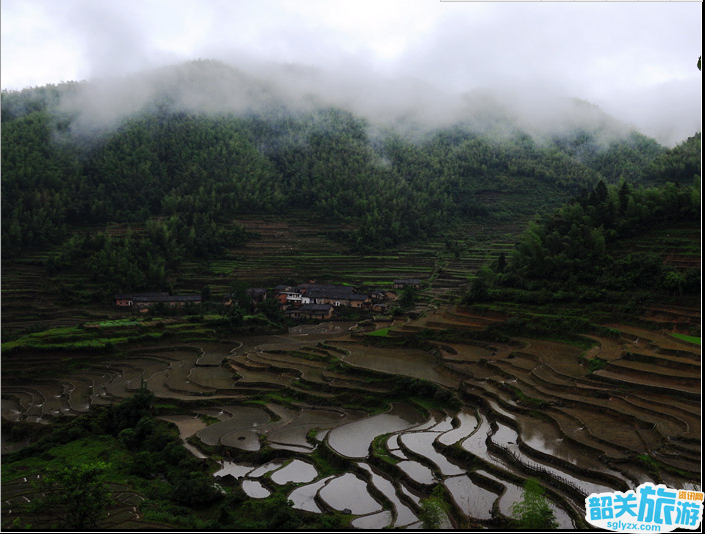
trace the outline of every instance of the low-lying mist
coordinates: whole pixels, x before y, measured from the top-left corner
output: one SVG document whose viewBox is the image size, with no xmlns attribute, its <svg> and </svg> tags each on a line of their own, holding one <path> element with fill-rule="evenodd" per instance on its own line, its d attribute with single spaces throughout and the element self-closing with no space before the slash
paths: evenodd
<svg viewBox="0 0 705 534">
<path fill-rule="evenodd" d="M 252 64 L 235 67 L 218 61 L 198 60 L 117 78 L 103 78 L 79 84 L 63 94 L 59 109 L 74 116 L 72 128 L 75 133 L 83 134 L 114 128 L 127 118 L 163 105 L 174 111 L 209 114 L 266 114 L 271 116 L 306 113 L 322 107 L 338 107 L 368 120 L 370 134 L 390 129 L 411 137 L 420 136 L 435 129 L 457 125 L 479 134 L 502 135 L 523 131 L 538 139 L 580 129 L 598 134 L 605 143 L 628 134 L 633 129 L 607 115 L 594 105 L 542 88 L 510 88 L 475 90 L 459 94 L 413 79 L 394 79 L 360 71 L 325 72 L 319 69 L 295 64 L 273 65 Z"/>
</svg>

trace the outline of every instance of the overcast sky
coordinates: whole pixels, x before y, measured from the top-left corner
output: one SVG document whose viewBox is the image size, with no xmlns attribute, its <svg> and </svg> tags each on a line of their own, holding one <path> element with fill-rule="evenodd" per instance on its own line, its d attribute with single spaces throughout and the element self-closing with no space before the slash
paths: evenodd
<svg viewBox="0 0 705 534">
<path fill-rule="evenodd" d="M 446 92 L 461 92 L 477 88 L 520 88 L 529 92 L 544 91 L 582 98 L 670 145 L 701 129 L 701 76 L 696 66 L 702 43 L 702 2 L 440 2 L 436 0 L 327 0 L 323 1 L 301 0 L 1 0 L 2 89 L 19 89 L 31 86 L 125 74 L 197 58 L 221 59 L 236 65 L 257 63 L 293 63 L 338 72 L 346 71 L 386 79 L 414 79 L 436 85 Z"/>
</svg>

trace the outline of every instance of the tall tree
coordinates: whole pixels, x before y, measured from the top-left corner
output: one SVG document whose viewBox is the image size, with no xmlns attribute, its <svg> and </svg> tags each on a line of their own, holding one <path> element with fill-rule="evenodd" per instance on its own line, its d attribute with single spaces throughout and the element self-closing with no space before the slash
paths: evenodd
<svg viewBox="0 0 705 534">
<path fill-rule="evenodd" d="M 104 474 L 108 466 L 102 462 L 91 464 L 84 464 L 68 467 L 45 476 L 38 484 L 38 488 L 45 497 L 35 500 L 33 507 L 34 511 L 60 517 L 66 527 L 75 530 L 95 529 L 100 521 L 106 514 L 106 509 L 112 501 L 108 488 L 103 480 Z"/>
</svg>

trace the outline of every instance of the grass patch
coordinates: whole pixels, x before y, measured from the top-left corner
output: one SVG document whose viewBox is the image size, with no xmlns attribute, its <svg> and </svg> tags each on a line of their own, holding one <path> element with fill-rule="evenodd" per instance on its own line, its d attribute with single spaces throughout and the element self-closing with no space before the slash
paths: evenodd
<svg viewBox="0 0 705 534">
<path fill-rule="evenodd" d="M 376 457 L 389 464 L 395 465 L 400 461 L 391 455 L 390 455 L 386 447 L 386 442 L 390 435 L 391 434 L 384 434 L 374 438 L 373 443 L 373 453 Z"/>
<path fill-rule="evenodd" d="M 605 368 L 608 362 L 605 360 L 596 357 L 588 361 L 588 370 L 590 374 L 601 369 Z"/>
<path fill-rule="evenodd" d="M 670 335 L 676 338 L 687 342 L 690 343 L 701 345 L 701 338 L 699 337 L 691 336 L 683 334 L 675 333 L 674 333 Z"/>
<path fill-rule="evenodd" d="M 386 327 L 381 329 L 370 332 L 366 335 L 370 336 L 385 337 L 389 337 L 389 332 L 391 328 L 390 327 Z"/>
<path fill-rule="evenodd" d="M 44 453 L 7 464 L 3 462 L 2 471 L 2 479 L 3 483 L 20 477 L 24 477 L 44 472 L 48 470 L 60 470 L 67 466 L 74 466 L 101 461 L 109 464 L 106 479 L 117 482 L 123 482 L 125 477 L 121 470 L 123 466 L 129 463 L 130 457 L 129 452 L 122 448 L 118 440 L 110 435 L 99 435 L 86 437 L 61 445 L 55 446 Z"/>
<path fill-rule="evenodd" d="M 522 390 L 515 386 L 509 386 L 514 394 L 515 398 L 522 402 L 525 405 L 535 409 L 542 408 L 548 404 L 543 400 L 531 397 L 526 395 Z"/>
</svg>

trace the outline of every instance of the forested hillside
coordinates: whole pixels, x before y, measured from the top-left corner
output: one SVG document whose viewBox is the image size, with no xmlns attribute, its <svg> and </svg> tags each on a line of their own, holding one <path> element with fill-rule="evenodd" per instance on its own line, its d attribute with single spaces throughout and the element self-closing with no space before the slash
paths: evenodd
<svg viewBox="0 0 705 534">
<path fill-rule="evenodd" d="M 697 294 L 700 288 L 700 265 L 691 265 L 680 256 L 684 252 L 700 254 L 700 243 L 684 236 L 681 229 L 694 227 L 700 218 L 701 206 L 700 180 L 696 178 L 694 185 L 688 187 L 670 183 L 655 187 L 635 187 L 625 183 L 607 186 L 601 181 L 589 194 L 584 192 L 580 197 L 556 210 L 553 214 L 532 222 L 509 258 L 502 257 L 495 265 L 494 272 L 486 267 L 475 280 L 464 300 L 468 303 L 489 299 L 491 288 L 495 288 L 495 297 L 503 294 L 502 288 L 517 288 L 533 292 L 533 300 L 557 299 L 601 300 L 611 291 L 621 293 L 647 289 L 653 292 L 664 291 L 674 294 Z M 632 239 L 651 234 L 653 247 L 644 251 L 644 245 L 619 247 Z M 667 231 L 657 242 L 654 238 L 654 231 Z"/>
<path fill-rule="evenodd" d="M 461 219 L 487 223 L 517 220 L 552 209 L 599 184 L 690 182 L 699 171 L 700 135 L 669 151 L 643 135 L 625 128 L 583 103 L 575 102 L 592 120 L 540 136 L 532 135 L 501 112 L 483 116 L 482 125 L 462 115 L 453 126 L 418 128 L 413 137 L 389 124 L 377 124 L 338 107 L 289 108 L 250 79 L 237 77 L 223 65 L 196 62 L 179 70 L 181 85 L 194 85 L 201 69 L 225 69 L 241 94 L 263 92 L 257 107 L 249 111 L 185 109 L 174 87 L 163 84 L 140 109 L 99 127 L 87 128 L 84 113 L 62 102 L 78 99 L 89 84 L 66 84 L 2 93 L 2 246 L 5 254 L 29 248 L 63 245 L 46 266 L 52 272 L 81 261 L 100 279 L 110 280 L 115 289 L 165 286 L 167 272 L 185 258 L 210 258 L 248 238 L 233 219 L 244 214 L 277 214 L 321 224 L 346 249 L 371 252 L 434 235 Z M 128 233 L 117 239 L 99 231 L 109 222 L 128 223 Z"/>
</svg>

